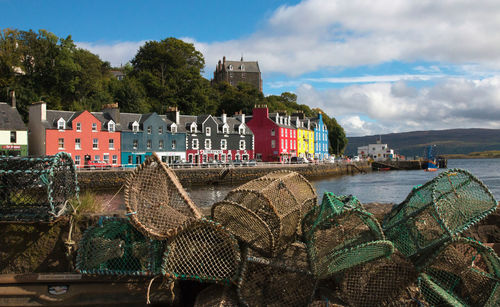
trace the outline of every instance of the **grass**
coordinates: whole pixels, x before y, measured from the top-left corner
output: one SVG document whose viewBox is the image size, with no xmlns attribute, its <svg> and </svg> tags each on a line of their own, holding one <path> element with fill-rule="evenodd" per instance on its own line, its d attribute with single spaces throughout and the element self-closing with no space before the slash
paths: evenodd
<svg viewBox="0 0 500 307">
<path fill-rule="evenodd" d="M 500 158 L 500 151 L 498 150 L 491 150 L 493 151 L 476 152 L 472 152 L 468 154 L 451 154 L 443 155 L 447 157 L 445 158 L 452 159 L 468 159 L 489 158 Z"/>
<path fill-rule="evenodd" d="M 76 211 L 75 217 L 78 221 L 82 216 L 86 214 L 98 213 L 102 210 L 100 204 L 97 200 L 96 194 L 88 191 L 86 191 L 79 195 L 79 202 L 75 199 L 72 200 L 72 204 Z"/>
</svg>

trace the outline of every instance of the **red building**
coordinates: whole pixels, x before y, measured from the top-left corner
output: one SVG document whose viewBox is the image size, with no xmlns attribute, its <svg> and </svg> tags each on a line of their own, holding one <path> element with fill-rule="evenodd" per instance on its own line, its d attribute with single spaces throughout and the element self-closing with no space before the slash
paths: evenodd
<svg viewBox="0 0 500 307">
<path fill-rule="evenodd" d="M 257 106 L 253 109 L 252 119 L 246 124 L 252 131 L 255 137 L 255 145 L 254 150 L 256 159 L 266 162 L 288 162 L 291 157 L 297 156 L 297 131 L 291 124 L 291 117 L 282 112 L 269 114 L 267 105 Z"/>
<path fill-rule="evenodd" d="M 30 146 L 29 150 L 31 155 L 51 155 L 61 152 L 67 152 L 72 156 L 77 166 L 84 166 L 86 162 L 95 160 L 100 161 L 104 161 L 108 164 L 117 165 L 121 164 L 120 157 L 120 132 L 116 130 L 116 123 L 110 118 L 101 112 L 91 113 L 87 111 L 82 111 L 78 112 L 68 111 L 46 110 L 46 103 L 38 103 L 30 106 L 30 120 L 29 125 L 31 133 L 30 136 Z"/>
</svg>

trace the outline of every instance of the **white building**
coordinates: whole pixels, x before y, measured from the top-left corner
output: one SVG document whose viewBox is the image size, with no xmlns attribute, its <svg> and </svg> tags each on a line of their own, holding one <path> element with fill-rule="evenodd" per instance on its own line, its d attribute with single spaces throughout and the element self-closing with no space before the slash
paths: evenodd
<svg viewBox="0 0 500 307">
<path fill-rule="evenodd" d="M 389 148 L 387 144 L 383 144 L 382 145 L 381 140 L 377 140 L 377 144 L 370 144 L 366 146 L 362 146 L 357 149 L 358 156 L 365 158 L 371 158 L 376 161 L 380 161 L 395 158 L 394 150 Z"/>
</svg>

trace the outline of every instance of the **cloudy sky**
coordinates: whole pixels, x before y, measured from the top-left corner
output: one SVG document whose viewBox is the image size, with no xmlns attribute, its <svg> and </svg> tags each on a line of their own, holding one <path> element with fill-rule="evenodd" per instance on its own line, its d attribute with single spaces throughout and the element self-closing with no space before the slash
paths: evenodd
<svg viewBox="0 0 500 307">
<path fill-rule="evenodd" d="M 116 66 L 124 64 L 134 56 L 138 48 L 147 40 L 159 40 L 171 36 L 191 42 L 204 54 L 206 63 L 205 78 L 211 78 L 217 61 L 225 55 L 227 59 L 237 60 L 243 55 L 245 60 L 258 61 L 263 76 L 264 94 L 269 95 L 289 91 L 297 94 L 299 103 L 321 108 L 328 114 L 335 117 L 344 127 L 348 136 L 357 136 L 419 130 L 458 128 L 500 128 L 500 0 L 315 0 L 293 1 L 280 0 L 162 1 L 68 1 L 46 1 L 0 0 L 4 12 L 0 21 L 0 28 L 46 29 L 61 37 L 71 35 L 78 46 L 88 49 Z"/>
</svg>

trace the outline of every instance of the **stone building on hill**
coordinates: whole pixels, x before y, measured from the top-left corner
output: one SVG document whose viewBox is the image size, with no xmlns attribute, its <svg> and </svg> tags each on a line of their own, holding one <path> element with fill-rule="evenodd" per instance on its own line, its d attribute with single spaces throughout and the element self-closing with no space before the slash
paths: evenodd
<svg viewBox="0 0 500 307">
<path fill-rule="evenodd" d="M 237 86 L 241 82 L 249 83 L 255 87 L 262 93 L 262 81 L 260 69 L 257 61 L 244 61 L 242 56 L 240 61 L 226 61 L 225 55 L 221 63 L 220 59 L 214 72 L 214 77 L 211 81 L 217 83 L 222 82 L 226 82 L 233 86 Z"/>
</svg>

